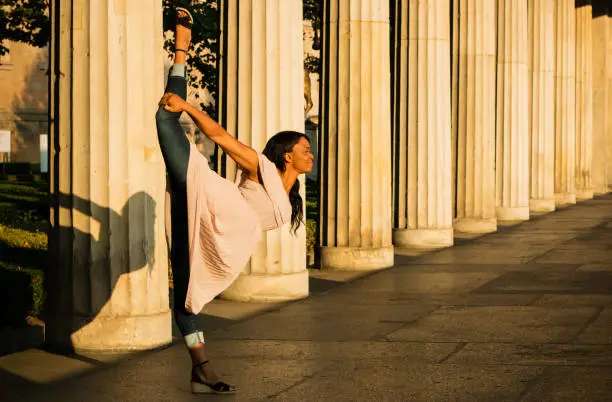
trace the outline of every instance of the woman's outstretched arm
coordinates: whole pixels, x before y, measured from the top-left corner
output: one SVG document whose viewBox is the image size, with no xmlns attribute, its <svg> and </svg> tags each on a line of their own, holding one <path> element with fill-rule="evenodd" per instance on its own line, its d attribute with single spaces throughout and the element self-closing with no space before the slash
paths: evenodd
<svg viewBox="0 0 612 402">
<path fill-rule="evenodd" d="M 214 142 L 218 145 L 243 169 L 249 172 L 249 179 L 258 181 L 258 156 L 256 151 L 252 148 L 242 143 L 232 136 L 205 112 L 194 107 L 179 97 L 173 94 L 165 94 L 160 103 L 169 111 L 183 111 L 187 113 L 202 132 Z"/>
</svg>

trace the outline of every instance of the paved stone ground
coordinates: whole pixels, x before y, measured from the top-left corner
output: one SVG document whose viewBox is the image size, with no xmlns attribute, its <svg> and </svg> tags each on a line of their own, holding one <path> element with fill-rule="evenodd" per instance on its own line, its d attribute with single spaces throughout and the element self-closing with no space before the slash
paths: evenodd
<svg viewBox="0 0 612 402">
<path fill-rule="evenodd" d="M 188 358 L 180 342 L 166 349 L 123 358 L 62 356 L 36 349 L 0 357 L 0 399 L 4 401 L 198 401 L 202 400 L 353 401 L 612 401 L 612 196 L 605 196 L 515 226 L 501 228 L 498 233 L 458 242 L 455 247 L 421 255 L 398 255 L 395 268 L 356 278 L 355 274 L 313 272 L 312 281 L 316 293 L 307 300 L 281 305 L 258 305 L 214 301 L 201 323 L 213 331 L 207 334 L 216 371 L 241 388 L 238 396 L 230 397 L 190 395 Z"/>
</svg>

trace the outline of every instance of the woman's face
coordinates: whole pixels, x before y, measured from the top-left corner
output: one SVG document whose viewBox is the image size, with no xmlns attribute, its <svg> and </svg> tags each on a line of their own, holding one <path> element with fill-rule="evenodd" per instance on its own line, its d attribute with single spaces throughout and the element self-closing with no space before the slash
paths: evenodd
<svg viewBox="0 0 612 402">
<path fill-rule="evenodd" d="M 314 156 L 311 152 L 310 142 L 305 138 L 301 137 L 297 143 L 295 144 L 291 153 L 287 154 L 287 162 L 292 165 L 295 170 L 300 174 L 305 173 L 312 171 L 314 162 Z"/>
</svg>

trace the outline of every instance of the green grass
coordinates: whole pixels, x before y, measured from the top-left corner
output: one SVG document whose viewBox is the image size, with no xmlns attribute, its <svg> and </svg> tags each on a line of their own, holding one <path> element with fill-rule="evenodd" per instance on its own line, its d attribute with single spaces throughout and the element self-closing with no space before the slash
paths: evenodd
<svg viewBox="0 0 612 402">
<path fill-rule="evenodd" d="M 47 231 L 49 209 L 47 188 L 48 184 L 44 182 L 6 182 L 0 181 L 0 298 L 5 299 L 10 308 L 4 308 L 0 316 L 0 323 L 18 324 L 22 323 L 26 315 L 39 316 L 43 313 L 44 297 L 44 264 L 47 259 L 46 254 L 48 243 Z"/>
</svg>

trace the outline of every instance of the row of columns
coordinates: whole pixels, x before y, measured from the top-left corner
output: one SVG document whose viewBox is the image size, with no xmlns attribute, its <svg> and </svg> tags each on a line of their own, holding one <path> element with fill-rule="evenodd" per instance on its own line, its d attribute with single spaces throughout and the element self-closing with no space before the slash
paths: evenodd
<svg viewBox="0 0 612 402">
<path fill-rule="evenodd" d="M 606 161 L 611 152 L 612 67 L 612 23 L 606 1 L 500 0 L 325 0 L 324 13 L 321 86 L 319 251 L 322 269 L 368 270 L 392 266 L 394 247 L 443 247 L 453 245 L 454 230 L 481 233 L 495 231 L 500 221 L 529 219 L 532 212 L 548 211 L 607 191 L 612 168 Z M 162 209 L 164 168 L 152 121 L 163 81 L 161 5 L 142 7 L 142 1 L 112 0 L 54 0 L 51 56 L 52 192 L 50 249 L 54 263 L 48 274 L 48 340 L 82 349 L 134 349 L 154 347 L 170 341 L 166 256 Z M 243 142 L 261 151 L 268 138 L 280 130 L 304 131 L 302 73 L 302 2 L 298 0 L 219 0 L 222 19 L 219 112 L 221 123 Z M 308 295 L 304 225 L 295 237 L 285 228 L 268 233 L 237 281 L 221 296 L 228 299 L 269 301 L 301 298 Z M 221 174 L 233 180 L 237 166 L 220 154 Z"/>
</svg>

